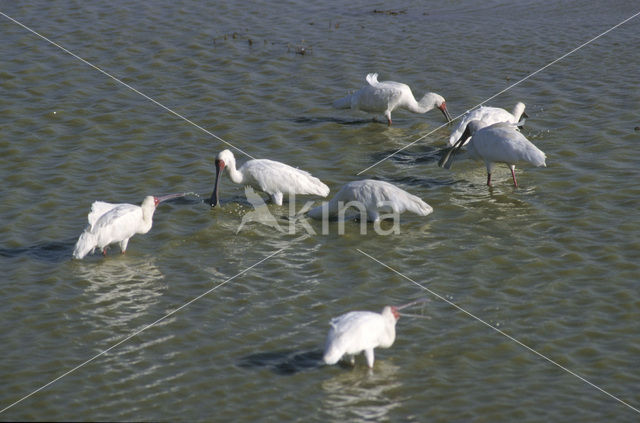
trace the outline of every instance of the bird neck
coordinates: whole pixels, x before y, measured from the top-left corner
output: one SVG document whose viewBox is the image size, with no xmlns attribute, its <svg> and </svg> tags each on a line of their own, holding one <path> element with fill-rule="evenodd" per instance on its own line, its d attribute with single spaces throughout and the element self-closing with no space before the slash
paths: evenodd
<svg viewBox="0 0 640 423">
<path fill-rule="evenodd" d="M 525 106 L 523 103 L 519 103 L 515 105 L 515 106 L 512 113 L 514 117 L 514 122 L 519 122 L 525 108 Z"/>
<path fill-rule="evenodd" d="M 230 179 L 235 183 L 237 184 L 241 184 L 243 182 L 244 178 L 242 171 L 236 168 L 236 164 L 235 160 L 228 160 L 227 164 L 226 162 L 226 167 L 229 174 Z"/>
<path fill-rule="evenodd" d="M 388 347 L 392 345 L 395 340 L 395 329 L 396 321 L 395 317 L 391 316 L 391 318 L 385 319 L 385 336 L 381 343 L 381 347 Z"/>
<path fill-rule="evenodd" d="M 244 179 L 244 175 L 241 171 L 236 169 L 234 165 L 233 169 L 231 166 L 228 170 L 230 178 L 233 182 L 237 184 L 241 184 L 242 183 Z"/>
<path fill-rule="evenodd" d="M 151 229 L 153 221 L 153 216 L 156 208 L 154 204 L 150 206 L 142 206 L 142 214 L 143 226 L 139 232 L 140 233 L 146 233 Z"/>
<path fill-rule="evenodd" d="M 426 93 L 419 102 L 415 100 L 412 95 L 409 100 L 409 104 L 407 108 L 411 111 L 417 113 L 425 113 L 431 110 L 436 106 L 437 100 L 435 93 Z"/>
</svg>

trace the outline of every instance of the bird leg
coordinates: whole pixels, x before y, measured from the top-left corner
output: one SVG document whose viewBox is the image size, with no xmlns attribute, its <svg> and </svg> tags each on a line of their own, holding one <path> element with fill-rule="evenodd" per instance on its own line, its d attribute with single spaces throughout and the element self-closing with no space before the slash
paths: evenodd
<svg viewBox="0 0 640 423">
<path fill-rule="evenodd" d="M 273 203 L 279 206 L 282 206 L 283 202 L 283 193 L 281 192 L 277 192 L 271 195 Z"/>
<path fill-rule="evenodd" d="M 491 173 L 487 173 L 487 186 L 491 187 Z"/>
<path fill-rule="evenodd" d="M 374 352 L 373 348 L 369 349 L 364 350 L 365 355 L 367 363 L 369 368 L 373 368 L 374 360 Z"/>
<path fill-rule="evenodd" d="M 515 166 L 510 166 L 510 168 L 514 184 L 514 185 L 517 189 L 518 186 L 515 175 Z"/>
<path fill-rule="evenodd" d="M 106 247 L 104 247 L 102 251 L 103 256 L 105 257 L 107 256 Z"/>
</svg>

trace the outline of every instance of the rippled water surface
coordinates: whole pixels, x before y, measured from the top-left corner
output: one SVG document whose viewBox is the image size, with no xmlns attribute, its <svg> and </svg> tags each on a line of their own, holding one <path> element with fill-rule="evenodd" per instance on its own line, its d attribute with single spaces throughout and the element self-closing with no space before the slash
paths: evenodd
<svg viewBox="0 0 640 423">
<path fill-rule="evenodd" d="M 640 404 L 640 250 L 638 218 L 640 15 L 492 99 L 488 104 L 511 109 L 517 100 L 527 103 L 526 136 L 547 154 L 547 168 L 517 167 L 520 187 L 514 190 L 507 167 L 499 165 L 489 190 L 483 164 L 462 157 L 449 171 L 436 165 L 450 132 L 437 110 L 423 115 L 395 111 L 391 128 L 362 112 L 331 109 L 332 101 L 361 86 L 367 73 L 409 84 L 418 98 L 429 89 L 442 94 L 455 117 L 640 11 L 635 1 L 589 2 L 366 2 L 146 2 L 2 1 L 0 11 L 138 90 L 139 94 L 0 15 L 0 178 L 0 267 L 2 271 L 0 310 L 0 420 L 237 421 L 637 421 Z M 344 182 L 367 177 L 389 181 L 426 200 L 435 210 L 430 216 L 403 215 L 399 234 L 361 233 L 357 222 L 347 222 L 343 235 L 336 224 L 309 223 L 317 234 L 308 235 L 303 222 L 288 221 L 289 205 L 267 207 L 293 235 L 251 221 L 237 232 L 243 215 L 252 210 L 241 187 L 225 177 L 221 184 L 222 207 L 212 209 L 204 203 L 213 186 L 215 153 L 227 147 L 223 140 L 255 157 L 279 160 L 314 173 L 336 192 Z M 330 318 L 351 310 L 375 310 L 430 295 L 421 318 L 400 318 L 394 346 L 378 350 L 372 372 L 360 358 L 354 367 L 318 365 Z M 108 254 L 73 261 L 70 256 L 93 200 L 139 204 L 146 195 L 184 191 L 191 195 L 159 205 L 151 232 L 131 238 L 126 256 L 113 247 Z M 517 343 L 514 338 L 595 385 L 599 390 Z M 360 172 L 420 137 L 416 143 L 358 176 Z M 426 288 L 464 309 L 466 313 L 429 293 Z M 248 158 L 236 151 L 239 163 Z"/>
</svg>

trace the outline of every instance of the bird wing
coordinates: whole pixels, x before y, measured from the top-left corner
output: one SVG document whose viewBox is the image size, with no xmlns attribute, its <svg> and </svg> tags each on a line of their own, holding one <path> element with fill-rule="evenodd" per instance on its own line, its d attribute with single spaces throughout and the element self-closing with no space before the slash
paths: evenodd
<svg viewBox="0 0 640 423">
<path fill-rule="evenodd" d="M 295 168 L 280 162 L 264 159 L 258 159 L 246 162 L 240 170 L 249 178 L 248 183 L 269 194 L 280 192 L 284 194 L 315 194 L 323 197 L 329 195 L 329 188 L 317 178 L 312 176 L 309 172 Z"/>
<path fill-rule="evenodd" d="M 98 245 L 106 245 L 113 242 L 118 242 L 131 237 L 136 233 L 142 221 L 142 209 L 138 206 L 130 204 L 119 204 L 103 215 L 95 224 L 92 229 L 93 233 L 100 237 L 100 241 Z"/>
<path fill-rule="evenodd" d="M 350 201 L 355 201 L 361 203 L 369 210 L 392 211 L 396 213 L 401 213 L 405 211 L 409 211 L 417 214 L 423 216 L 430 214 L 434 209 L 418 197 L 390 183 L 384 181 L 370 180 L 353 181 L 345 185 L 333 199 L 346 203 Z"/>
<path fill-rule="evenodd" d="M 484 122 L 489 125 L 499 122 L 510 122 L 514 121 L 513 115 L 502 108 L 481 106 L 481 107 L 465 113 L 458 124 L 453 130 L 449 139 L 449 144 L 453 146 L 462 135 L 468 123 L 474 120 L 479 120 Z"/>
<path fill-rule="evenodd" d="M 511 123 L 499 122 L 478 131 L 473 138 L 474 147 L 481 156 L 492 161 L 513 164 L 524 161 L 532 164 L 535 166 L 545 166 L 546 155 L 517 130 L 515 125 Z"/>
<path fill-rule="evenodd" d="M 378 313 L 367 311 L 353 311 L 337 317 L 330 321 L 331 328 L 327 348 L 331 347 L 336 348 L 348 354 L 353 354 L 368 348 L 373 348 L 377 345 L 380 334 L 384 329 L 384 321 L 381 315 Z"/>
<path fill-rule="evenodd" d="M 356 92 L 352 94 L 350 100 L 353 108 L 373 113 L 383 113 L 388 110 L 391 111 L 396 108 L 399 104 L 404 102 L 409 97 L 413 98 L 410 88 L 405 84 L 392 81 L 386 81 L 378 82 L 378 73 L 370 73 L 366 78 L 368 85 L 366 85 Z"/>
<path fill-rule="evenodd" d="M 91 211 L 88 215 L 88 220 L 90 228 L 94 228 L 93 227 L 100 217 L 114 208 L 121 204 L 114 204 L 101 201 L 95 201 L 91 207 Z"/>
<path fill-rule="evenodd" d="M 509 122 L 514 123 L 514 116 L 509 112 L 501 108 L 493 107 L 482 107 L 476 110 L 478 115 L 471 120 L 480 120 L 490 125 L 495 123 L 502 122 Z"/>
</svg>

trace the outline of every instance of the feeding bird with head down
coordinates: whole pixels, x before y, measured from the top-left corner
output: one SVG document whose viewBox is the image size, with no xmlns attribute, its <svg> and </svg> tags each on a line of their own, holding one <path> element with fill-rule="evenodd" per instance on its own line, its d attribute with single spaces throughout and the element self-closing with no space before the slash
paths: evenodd
<svg viewBox="0 0 640 423">
<path fill-rule="evenodd" d="M 227 149 L 220 152 L 215 159 L 216 173 L 215 185 L 209 203 L 213 207 L 219 204 L 219 185 L 221 177 L 225 169 L 226 169 L 233 183 L 247 185 L 255 189 L 269 194 L 276 205 L 282 205 L 284 195 L 309 194 L 325 197 L 329 194 L 329 187 L 308 172 L 298 169 L 283 163 L 266 159 L 250 159 L 237 168 L 235 158 L 232 152 Z"/>
<path fill-rule="evenodd" d="M 97 201 L 92 204 L 91 211 L 88 215 L 88 226 L 78 239 L 73 252 L 73 257 L 80 260 L 97 248 L 106 256 L 106 246 L 118 242 L 123 255 L 126 251 L 129 239 L 136 234 L 145 234 L 151 229 L 155 210 L 159 203 L 170 199 L 185 196 L 181 193 L 162 196 L 147 196 L 140 206 L 126 203 L 115 204 Z"/>
<path fill-rule="evenodd" d="M 366 213 L 366 220 L 373 222 L 379 221 L 381 213 L 393 213 L 400 214 L 407 211 L 423 216 L 430 214 L 434 209 L 418 197 L 388 182 L 368 179 L 364 180 L 353 181 L 346 184 L 336 193 L 330 201 L 307 212 L 308 216 L 315 219 L 332 218 L 339 216 L 344 209 L 351 206 L 359 208 L 361 213 Z"/>
<path fill-rule="evenodd" d="M 426 93 L 419 102 L 416 100 L 409 86 L 402 83 L 391 81 L 386 81 L 378 82 L 378 73 L 371 73 L 366 76 L 367 84 L 360 89 L 332 103 L 334 108 L 360 110 L 367 112 L 378 114 L 384 114 L 390 127 L 392 123 L 391 112 L 398 108 L 402 108 L 415 113 L 423 114 L 437 107 L 443 114 L 449 123 L 452 119 L 447 109 L 445 100 L 441 95 L 431 92 Z"/>
<path fill-rule="evenodd" d="M 473 158 L 484 161 L 487 169 L 487 185 L 491 187 L 491 176 L 493 168 L 495 162 L 505 163 L 510 168 L 514 185 L 518 186 L 515 175 L 515 164 L 521 162 L 526 162 L 538 167 L 546 167 L 546 155 L 517 130 L 514 124 L 503 122 L 496 123 L 488 126 L 483 121 L 475 120 L 468 123 L 462 135 L 455 144 L 437 164 L 442 167 L 450 168 L 456 154 L 462 147 L 466 139 L 470 137 L 467 145 L 467 149 Z"/>
</svg>

